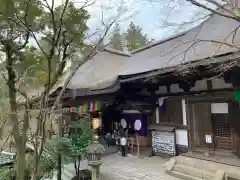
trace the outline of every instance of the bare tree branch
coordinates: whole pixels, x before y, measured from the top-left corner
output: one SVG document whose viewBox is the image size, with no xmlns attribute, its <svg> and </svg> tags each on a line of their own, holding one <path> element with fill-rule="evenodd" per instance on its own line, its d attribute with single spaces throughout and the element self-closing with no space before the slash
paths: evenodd
<svg viewBox="0 0 240 180">
<path fill-rule="evenodd" d="M 108 32 L 112 26 L 117 20 L 118 18 L 114 20 L 113 20 L 106 29 L 103 35 L 98 42 L 91 51 L 84 59 L 82 62 L 83 63 L 80 63 L 76 66 L 75 67 L 71 74 L 70 74 L 62 87 L 62 88 L 55 101 L 52 107 L 50 114 L 51 115 L 50 119 L 52 119 L 52 116 L 53 118 L 55 107 L 56 109 L 58 104 L 59 104 L 62 97 L 67 87 L 67 86 L 72 78 L 75 74 L 77 70 L 82 64 L 91 59 L 92 59 L 92 58 L 95 54 L 98 46 L 103 40 L 106 36 Z"/>
<path fill-rule="evenodd" d="M 198 2 L 195 0 L 187 0 L 185 1 L 190 1 L 193 5 L 203 8 L 211 12 L 227 18 L 235 20 L 239 22 L 240 22 L 240 19 L 233 14 L 234 13 L 225 8 L 221 6 L 220 7 L 227 12 L 230 12 L 231 14 L 232 15 L 228 15 L 220 12 L 219 11 L 209 7 L 208 6 Z"/>
</svg>

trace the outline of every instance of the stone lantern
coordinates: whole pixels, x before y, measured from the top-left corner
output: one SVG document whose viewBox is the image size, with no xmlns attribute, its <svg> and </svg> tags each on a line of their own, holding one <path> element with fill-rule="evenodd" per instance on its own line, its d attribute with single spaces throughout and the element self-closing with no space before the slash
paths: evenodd
<svg viewBox="0 0 240 180">
<path fill-rule="evenodd" d="M 89 145 L 88 149 L 87 150 L 87 155 L 88 165 L 91 166 L 92 170 L 92 180 L 99 180 L 100 171 L 100 167 L 102 164 L 103 163 L 102 156 L 105 150 L 103 145 L 102 145 L 98 142 L 98 138 L 100 138 L 96 135 L 94 135 L 93 139 L 93 143 Z"/>
</svg>

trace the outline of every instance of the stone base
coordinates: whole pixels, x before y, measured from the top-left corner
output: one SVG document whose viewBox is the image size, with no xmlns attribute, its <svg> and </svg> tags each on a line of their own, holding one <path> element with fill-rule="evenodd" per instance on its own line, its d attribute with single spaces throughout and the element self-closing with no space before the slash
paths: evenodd
<svg viewBox="0 0 240 180">
<path fill-rule="evenodd" d="M 223 164 L 211 162 L 209 161 L 186 157 L 182 156 L 179 156 L 172 159 L 171 159 L 165 163 L 166 172 L 169 174 L 182 179 L 191 179 L 196 180 L 194 179 L 215 180 L 222 180 L 226 179 L 231 178 L 231 179 L 240 180 L 240 167 L 231 166 Z"/>
</svg>

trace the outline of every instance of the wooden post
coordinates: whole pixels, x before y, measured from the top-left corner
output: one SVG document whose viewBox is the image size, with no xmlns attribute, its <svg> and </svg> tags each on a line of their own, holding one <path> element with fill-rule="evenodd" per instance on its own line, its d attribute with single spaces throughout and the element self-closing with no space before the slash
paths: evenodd
<svg viewBox="0 0 240 180">
<path fill-rule="evenodd" d="M 140 151 L 139 147 L 140 149 L 139 144 L 139 135 L 138 132 L 136 137 L 137 143 L 137 154 L 138 158 L 140 155 Z"/>
<path fill-rule="evenodd" d="M 58 120 L 58 138 L 64 137 L 63 121 L 63 117 L 62 104 L 63 103 L 59 102 L 57 110 L 60 110 L 60 118 Z M 62 170 L 62 158 L 61 154 L 58 154 L 57 165 L 57 180 L 61 180 Z"/>
</svg>

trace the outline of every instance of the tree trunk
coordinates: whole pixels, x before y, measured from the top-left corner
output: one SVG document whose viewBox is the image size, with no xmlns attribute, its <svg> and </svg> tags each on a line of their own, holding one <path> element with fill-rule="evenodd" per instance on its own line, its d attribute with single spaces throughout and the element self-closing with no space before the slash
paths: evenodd
<svg viewBox="0 0 240 180">
<path fill-rule="evenodd" d="M 24 141 L 26 135 L 24 131 L 22 135 L 20 129 L 17 114 L 17 109 L 16 90 L 17 92 L 15 81 L 16 77 L 15 72 L 13 68 L 13 61 L 12 54 L 13 54 L 11 45 L 9 45 L 6 41 L 5 48 L 7 57 L 6 58 L 7 64 L 6 66 L 8 74 L 8 82 L 7 80 L 9 98 L 10 110 L 9 118 L 11 123 L 12 129 L 12 133 L 15 141 L 17 152 L 17 164 L 16 166 L 17 180 L 24 180 L 26 164 L 25 159 L 25 150 L 26 144 L 25 139 Z"/>
<path fill-rule="evenodd" d="M 26 165 L 25 154 L 25 149 L 24 147 L 20 147 L 22 148 L 18 149 L 17 153 L 17 157 L 16 170 L 17 178 L 15 179 L 20 180 L 25 180 L 25 169 Z"/>
<path fill-rule="evenodd" d="M 57 172 L 57 180 L 61 180 L 62 170 L 62 161 L 61 157 L 62 159 L 61 154 L 58 154 L 58 163 L 57 161 L 58 165 L 57 169 L 58 167 Z"/>
<path fill-rule="evenodd" d="M 31 176 L 31 180 L 37 180 L 37 178 L 39 174 L 39 168 L 40 156 L 37 155 L 36 157 L 36 153 L 34 159 L 35 157 L 34 161 L 35 159 L 34 165 L 35 163 L 34 168 Z"/>
<path fill-rule="evenodd" d="M 62 158 L 61 154 L 58 154 L 58 160 L 57 164 L 58 164 L 57 174 L 58 174 L 57 176 L 57 180 L 61 180 L 62 170 Z M 58 120 L 58 126 L 59 132 L 58 131 L 59 135 L 58 133 L 59 138 L 62 137 L 64 137 L 64 130 L 62 121 L 63 119 L 62 120 L 63 116 L 63 112 L 62 111 L 60 120 Z M 60 102 L 58 105 L 59 108 L 57 109 L 62 109 L 62 105 Z"/>
<path fill-rule="evenodd" d="M 80 176 L 79 169 L 77 164 L 77 160 L 76 162 L 75 160 L 74 165 L 76 175 L 76 179 L 79 180 L 80 180 Z"/>
<path fill-rule="evenodd" d="M 36 173 L 33 173 L 32 177 L 31 175 L 31 180 L 37 180 L 37 176 Z"/>
</svg>

